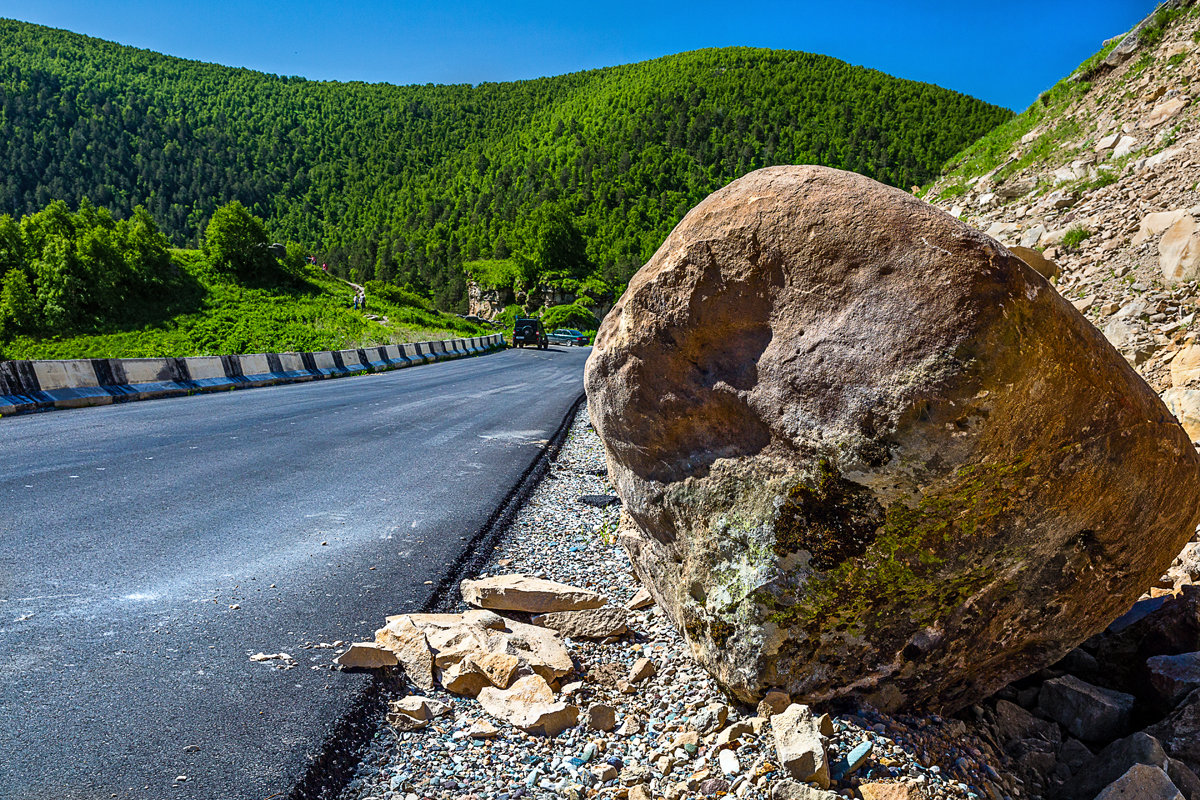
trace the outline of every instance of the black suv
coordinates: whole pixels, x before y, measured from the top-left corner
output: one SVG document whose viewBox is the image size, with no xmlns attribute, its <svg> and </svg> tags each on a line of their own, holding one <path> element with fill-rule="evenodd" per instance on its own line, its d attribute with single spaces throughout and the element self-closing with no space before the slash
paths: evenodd
<svg viewBox="0 0 1200 800">
<path fill-rule="evenodd" d="M 513 337 L 513 344 L 520 348 L 528 345 L 532 345 L 544 350 L 548 348 L 548 339 L 544 330 L 541 320 L 534 318 L 516 318 Z"/>
</svg>

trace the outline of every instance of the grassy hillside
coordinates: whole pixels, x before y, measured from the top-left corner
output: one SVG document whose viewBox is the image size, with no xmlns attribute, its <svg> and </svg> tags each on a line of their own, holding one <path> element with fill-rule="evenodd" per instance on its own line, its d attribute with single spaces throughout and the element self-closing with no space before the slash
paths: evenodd
<svg viewBox="0 0 1200 800">
<path fill-rule="evenodd" d="M 328 350 L 489 334 L 493 330 L 474 325 L 452 315 L 439 313 L 419 304 L 398 304 L 381 295 L 372 294 L 366 313 L 351 308 L 353 289 L 315 267 L 305 267 L 300 273 L 281 276 L 277 285 L 246 286 L 211 270 L 198 250 L 175 250 L 171 252 L 173 268 L 162 302 L 142 310 L 142 317 L 160 317 L 140 324 L 135 319 L 94 332 L 43 338 L 18 336 L 0 346 L 2 358 L 84 358 L 173 356 Z M 368 314 L 382 319 L 368 320 Z"/>
<path fill-rule="evenodd" d="M 534 262 L 533 268 L 621 284 L 644 262 L 686 210 L 716 188 L 755 168 L 781 163 L 817 163 L 852 169 L 902 187 L 929 180 L 946 159 L 1012 114 L 967 96 L 806 53 L 738 48 L 698 51 L 636 64 L 529 81 L 473 86 L 397 86 L 314 82 L 186 61 L 29 24 L 0 20 L 0 212 L 30 213 L 59 198 L 76 207 L 85 196 L 124 217 L 143 204 L 176 246 L 194 245 L 215 208 L 234 198 L 270 222 L 272 235 L 319 251 L 337 273 L 402 284 L 430 292 L 442 307 L 462 306 L 465 296 L 464 262 L 544 253 L 542 232 L 529 221 L 542 208 L 569 219 L 583 244 L 569 264 Z"/>
<path fill-rule="evenodd" d="M 319 267 L 305 266 L 294 272 L 281 271 L 267 282 L 246 285 L 212 269 L 199 250 L 172 250 L 171 265 L 159 288 L 158 299 L 131 308 L 120 320 L 85 326 L 65 336 L 16 336 L 0 343 L 0 359 L 138 357 L 205 355 L 265 352 L 312 351 L 482 335 L 493 331 L 432 310 L 422 298 L 369 291 L 369 309 L 365 312 L 352 309 L 353 288 L 321 271 Z"/>
</svg>

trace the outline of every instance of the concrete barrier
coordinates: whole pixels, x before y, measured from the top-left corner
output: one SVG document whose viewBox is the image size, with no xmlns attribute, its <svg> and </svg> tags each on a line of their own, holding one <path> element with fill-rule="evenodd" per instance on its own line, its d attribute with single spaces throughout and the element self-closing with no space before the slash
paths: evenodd
<svg viewBox="0 0 1200 800">
<path fill-rule="evenodd" d="M 490 352 L 506 346 L 502 335 L 496 334 L 483 337 L 321 352 L 251 354 L 173 358 L 99 359 L 0 361 L 0 416 L 54 408 L 70 408 L 303 381 L 398 368 Z"/>
</svg>

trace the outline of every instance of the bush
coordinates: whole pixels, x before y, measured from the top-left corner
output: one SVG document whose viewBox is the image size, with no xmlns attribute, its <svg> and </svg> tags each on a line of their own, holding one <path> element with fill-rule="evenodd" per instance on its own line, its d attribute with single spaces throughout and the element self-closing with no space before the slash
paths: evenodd
<svg viewBox="0 0 1200 800">
<path fill-rule="evenodd" d="M 273 266 L 273 260 L 267 249 L 268 243 L 264 222 L 250 213 L 241 203 L 235 200 L 217 209 L 205 230 L 204 252 L 212 268 L 221 272 L 233 273 L 243 278 L 258 277 Z"/>
<path fill-rule="evenodd" d="M 377 281 L 368 281 L 363 285 L 369 298 L 376 298 L 400 307 L 408 306 L 428 311 L 432 310 L 432 302 L 409 289 Z"/>
<path fill-rule="evenodd" d="M 580 305 L 573 304 L 549 307 L 542 315 L 542 322 L 547 331 L 551 331 L 557 328 L 572 328 L 584 331 L 593 331 L 597 329 L 598 322 L 593 314 L 587 309 Z"/>
<path fill-rule="evenodd" d="M 1081 226 L 1076 226 L 1067 231 L 1061 243 L 1068 249 L 1076 249 L 1081 243 L 1092 235 L 1090 231 Z"/>
</svg>

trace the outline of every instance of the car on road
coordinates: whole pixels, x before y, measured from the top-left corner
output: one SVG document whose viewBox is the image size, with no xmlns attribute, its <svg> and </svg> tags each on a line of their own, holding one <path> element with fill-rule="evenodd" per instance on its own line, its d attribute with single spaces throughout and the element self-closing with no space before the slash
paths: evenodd
<svg viewBox="0 0 1200 800">
<path fill-rule="evenodd" d="M 559 344 L 563 344 L 575 346 L 585 346 L 589 344 L 589 338 L 578 330 L 559 328 L 548 335 L 549 341 Z"/>
<path fill-rule="evenodd" d="M 548 348 L 549 341 L 541 321 L 536 318 L 517 318 L 514 324 L 513 345 L 523 348 L 527 345 L 531 345 L 543 350 Z"/>
</svg>

